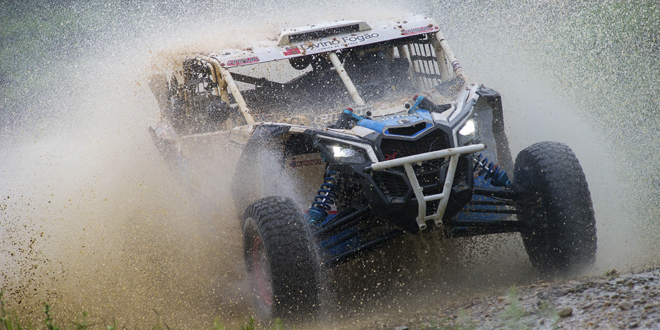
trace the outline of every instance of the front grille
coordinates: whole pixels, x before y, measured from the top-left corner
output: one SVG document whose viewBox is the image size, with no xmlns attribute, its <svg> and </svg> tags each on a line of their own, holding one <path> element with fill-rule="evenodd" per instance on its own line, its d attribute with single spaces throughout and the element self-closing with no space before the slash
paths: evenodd
<svg viewBox="0 0 660 330">
<path fill-rule="evenodd" d="M 401 198 L 405 196 L 408 192 L 409 188 L 406 182 L 400 173 L 392 173 L 395 171 L 391 171 L 381 171 L 374 173 L 373 177 L 375 182 L 384 194 L 389 197 L 397 197 Z"/>
<path fill-rule="evenodd" d="M 413 164 L 413 170 L 414 170 L 419 183 L 421 187 L 425 188 L 429 188 L 438 184 L 439 180 L 443 179 L 445 178 L 440 178 L 440 169 L 445 162 L 443 158 L 435 160 L 424 162 L 420 166 L 416 164 Z"/>
<path fill-rule="evenodd" d="M 410 189 L 405 178 L 406 174 L 403 166 L 377 172 L 373 176 L 375 182 L 386 196 L 391 197 L 404 197 Z M 424 193 L 429 194 L 440 193 L 445 176 L 441 177 L 441 169 L 445 163 L 444 159 L 423 162 L 421 165 L 413 164 L 413 168 L 420 186 L 424 189 Z"/>
<path fill-rule="evenodd" d="M 416 164 L 412 165 L 416 175 L 418 182 L 423 189 L 424 196 L 438 194 L 442 192 L 447 170 L 450 162 L 443 159 L 436 160 L 424 162 L 420 165 Z M 396 198 L 405 198 L 412 188 L 407 182 L 407 176 L 403 166 L 376 172 L 373 175 L 374 181 L 384 195 L 391 199 Z M 463 185 L 467 182 L 468 168 L 468 158 L 459 158 L 456 171 L 454 175 L 453 185 Z M 427 214 L 433 214 L 437 208 L 438 201 L 427 202 Z"/>
<path fill-rule="evenodd" d="M 421 123 L 407 127 L 394 127 L 387 129 L 387 133 L 395 135 L 410 136 L 412 136 L 425 129 L 427 125 L 426 121 Z"/>
<path fill-rule="evenodd" d="M 448 136 L 442 131 L 437 129 L 416 140 L 404 140 L 385 138 L 381 141 L 381 149 L 387 159 L 392 159 L 445 149 L 449 147 Z M 410 189 L 405 179 L 406 175 L 403 166 L 374 173 L 374 181 L 387 197 L 404 197 Z M 437 159 L 417 164 L 412 165 L 420 185 L 427 193 L 436 193 L 441 186 L 444 177 L 441 177 L 441 169 L 447 162 L 443 159 Z"/>
<path fill-rule="evenodd" d="M 435 129 L 424 136 L 416 140 L 404 140 L 400 139 L 384 138 L 381 143 L 381 149 L 386 156 L 397 158 L 414 155 L 427 152 L 445 149 L 450 147 L 448 136 L 441 129 Z"/>
</svg>

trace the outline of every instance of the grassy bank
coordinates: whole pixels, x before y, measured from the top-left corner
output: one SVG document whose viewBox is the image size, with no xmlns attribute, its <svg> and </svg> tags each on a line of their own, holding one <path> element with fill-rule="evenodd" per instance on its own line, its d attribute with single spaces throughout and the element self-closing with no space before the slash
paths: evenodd
<svg viewBox="0 0 660 330">
<path fill-rule="evenodd" d="M 80 313 L 77 317 L 69 320 L 58 319 L 51 305 L 47 303 L 44 306 L 42 323 L 35 325 L 27 321 L 21 321 L 20 316 L 6 307 L 6 302 L 3 298 L 2 292 L 0 292 L 0 330 L 46 329 L 49 330 L 76 330 L 99 329 L 113 330 L 126 329 L 133 329 L 134 327 L 129 325 L 119 324 L 113 319 L 111 322 L 90 322 L 89 315 L 85 312 Z M 216 318 L 211 330 L 227 330 L 231 329 L 242 330 L 268 329 L 273 330 L 283 330 L 285 329 L 281 320 L 277 320 L 269 327 L 260 327 L 256 324 L 255 320 L 251 318 L 243 325 L 233 328 L 228 328 L 223 325 L 218 317 Z M 151 329 L 156 330 L 173 330 L 167 323 L 161 321 L 160 317 L 156 313 L 156 319 Z"/>
</svg>

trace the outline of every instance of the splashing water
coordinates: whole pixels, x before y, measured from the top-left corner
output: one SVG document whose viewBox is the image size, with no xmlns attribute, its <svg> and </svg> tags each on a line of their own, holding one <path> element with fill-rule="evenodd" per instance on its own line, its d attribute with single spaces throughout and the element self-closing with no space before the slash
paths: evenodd
<svg viewBox="0 0 660 330">
<path fill-rule="evenodd" d="M 120 325 L 152 326 L 160 317 L 173 327 L 207 326 L 216 315 L 229 323 L 246 319 L 249 313 L 236 212 L 229 207 L 211 215 L 170 176 L 145 129 L 156 120 L 156 103 L 147 86 L 149 75 L 183 53 L 245 46 L 276 35 L 280 29 L 331 20 L 399 18 L 417 12 L 436 18 L 471 79 L 502 92 L 508 133 L 514 155 L 535 141 L 556 140 L 572 146 L 583 166 L 591 189 L 598 226 L 599 248 L 597 270 L 658 264 L 657 213 L 658 156 L 639 151 L 657 146 L 657 114 L 649 109 L 659 104 L 658 53 L 642 53 L 645 45 L 657 44 L 657 5 L 633 5 L 635 18 L 626 15 L 625 2 L 539 2 L 521 4 L 511 1 L 410 2 L 386 1 L 304 3 L 300 0 L 283 6 L 275 2 L 219 1 L 182 2 L 146 0 L 111 4 L 99 1 L 79 2 L 68 1 L 33 7 L 12 2 L 2 17 L 8 26 L 0 42 L 22 44 L 26 50 L 10 47 L 3 54 L 0 76 L 3 161 L 0 165 L 0 224 L 2 275 L 0 284 L 14 306 L 33 319 L 40 317 L 42 303 L 48 300 L 65 315 L 83 310 L 104 319 L 115 317 Z M 383 309 L 396 315 L 405 304 L 427 304 L 424 293 L 442 291 L 442 297 L 452 299 L 471 288 L 530 281 L 536 278 L 516 236 L 478 240 L 457 240 L 427 247 L 422 240 L 412 249 L 430 251 L 424 266 L 441 271 L 408 270 L 431 279 L 423 284 L 402 281 L 408 275 L 391 275 L 401 268 L 364 266 L 378 275 L 366 283 L 358 281 L 354 270 L 341 269 L 339 277 L 351 282 L 337 289 L 335 300 L 348 300 L 348 307 L 332 307 L 334 313 L 352 318 Z M 639 29 L 624 29 L 632 41 L 611 41 L 599 20 L 601 16 L 623 27 L 634 18 Z M 378 253 L 364 262 L 378 264 Z M 11 31 L 32 31 L 20 37 Z"/>
</svg>

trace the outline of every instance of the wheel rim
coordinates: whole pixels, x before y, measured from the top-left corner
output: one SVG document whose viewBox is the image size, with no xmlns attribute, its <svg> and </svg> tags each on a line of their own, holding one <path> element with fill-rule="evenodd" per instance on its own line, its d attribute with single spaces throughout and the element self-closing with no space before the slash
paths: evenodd
<svg viewBox="0 0 660 330">
<path fill-rule="evenodd" d="M 252 258 L 254 274 L 255 288 L 256 293 L 261 299 L 264 305 L 269 308 L 271 307 L 273 303 L 272 284 L 270 272 L 270 268 L 268 264 L 266 253 L 261 238 L 258 236 L 254 236 L 252 244 Z"/>
</svg>

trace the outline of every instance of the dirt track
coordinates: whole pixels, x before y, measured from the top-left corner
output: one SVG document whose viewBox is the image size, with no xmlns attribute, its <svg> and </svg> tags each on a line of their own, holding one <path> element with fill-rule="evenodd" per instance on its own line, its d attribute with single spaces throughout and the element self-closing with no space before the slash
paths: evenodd
<svg viewBox="0 0 660 330">
<path fill-rule="evenodd" d="M 478 295 L 457 303 L 430 307 L 419 311 L 404 318 L 388 320 L 378 320 L 362 327 L 364 329 L 542 329 L 625 329 L 629 328 L 644 329 L 660 329 L 660 267 L 637 273 L 621 274 L 614 270 L 602 275 L 561 281 L 539 282 L 531 285 L 510 289 L 500 295 Z"/>
</svg>

